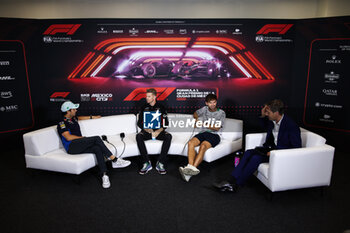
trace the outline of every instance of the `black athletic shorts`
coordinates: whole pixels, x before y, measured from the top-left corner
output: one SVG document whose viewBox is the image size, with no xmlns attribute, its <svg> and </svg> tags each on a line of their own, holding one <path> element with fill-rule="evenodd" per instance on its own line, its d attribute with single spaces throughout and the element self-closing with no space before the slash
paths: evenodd
<svg viewBox="0 0 350 233">
<path fill-rule="evenodd" d="M 194 136 L 195 137 L 202 143 L 204 141 L 208 141 L 211 145 L 213 148 L 220 143 L 220 136 L 218 134 L 214 134 L 209 132 L 202 132 L 204 133 L 200 133 Z"/>
</svg>

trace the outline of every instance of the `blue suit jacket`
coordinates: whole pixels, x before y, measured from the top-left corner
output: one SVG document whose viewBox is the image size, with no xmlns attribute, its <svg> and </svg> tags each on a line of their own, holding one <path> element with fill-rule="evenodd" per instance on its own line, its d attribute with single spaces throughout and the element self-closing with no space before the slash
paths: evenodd
<svg viewBox="0 0 350 233">
<path fill-rule="evenodd" d="M 290 118 L 285 114 L 281 122 L 279 132 L 278 134 L 277 145 L 275 145 L 274 149 L 279 149 L 300 148 L 301 146 L 301 140 L 300 129 L 298 125 Z M 270 147 L 268 146 L 274 144 L 274 137 L 272 131 L 274 127 L 274 123 L 266 118 L 262 118 L 262 120 L 263 124 L 267 131 L 266 141 L 265 142 L 263 146 L 266 147 Z"/>
</svg>

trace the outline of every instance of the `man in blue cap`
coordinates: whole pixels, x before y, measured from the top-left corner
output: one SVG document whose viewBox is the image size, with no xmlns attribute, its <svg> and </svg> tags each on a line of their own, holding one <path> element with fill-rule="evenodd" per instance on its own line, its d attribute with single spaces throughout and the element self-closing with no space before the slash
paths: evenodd
<svg viewBox="0 0 350 233">
<path fill-rule="evenodd" d="M 83 137 L 81 133 L 79 124 L 77 120 L 94 119 L 102 117 L 100 116 L 85 116 L 77 117 L 76 114 L 80 104 L 75 104 L 70 101 L 67 101 L 62 104 L 61 109 L 63 115 L 63 119 L 58 123 L 57 128 L 58 133 L 61 139 L 63 145 L 67 153 L 71 154 L 90 153 L 94 153 L 96 157 L 97 161 L 102 177 L 102 184 L 103 188 L 109 188 L 111 184 L 110 183 L 109 178 L 107 174 L 107 168 L 105 162 L 105 158 L 112 161 L 113 168 L 118 168 L 125 167 L 129 166 L 131 162 L 117 157 L 107 148 L 99 136 L 87 137 Z"/>
</svg>

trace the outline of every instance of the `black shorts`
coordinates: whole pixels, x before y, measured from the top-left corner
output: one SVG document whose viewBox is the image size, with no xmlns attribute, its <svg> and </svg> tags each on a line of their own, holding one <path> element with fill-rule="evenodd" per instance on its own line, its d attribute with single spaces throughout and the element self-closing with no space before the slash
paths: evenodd
<svg viewBox="0 0 350 233">
<path fill-rule="evenodd" d="M 204 141 L 208 141 L 211 145 L 213 148 L 220 143 L 220 139 L 221 140 L 219 135 L 218 134 L 214 134 L 209 132 L 202 132 L 204 133 L 200 133 L 194 136 L 195 137 L 202 143 Z"/>
</svg>

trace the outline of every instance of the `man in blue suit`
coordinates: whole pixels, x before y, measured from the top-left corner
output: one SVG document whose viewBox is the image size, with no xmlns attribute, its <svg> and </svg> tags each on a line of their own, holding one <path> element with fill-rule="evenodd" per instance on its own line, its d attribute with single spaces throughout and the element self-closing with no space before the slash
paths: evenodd
<svg viewBox="0 0 350 233">
<path fill-rule="evenodd" d="M 217 189 L 221 191 L 236 192 L 239 186 L 243 186 L 251 175 L 256 171 L 260 164 L 269 161 L 270 151 L 273 150 L 295 148 L 301 148 L 301 139 L 299 126 L 290 118 L 284 114 L 284 103 L 280 100 L 273 100 L 269 102 L 262 108 L 260 120 L 262 124 L 267 131 L 267 134 L 265 142 L 262 147 L 256 147 L 255 149 L 247 150 L 244 154 L 239 164 L 233 171 L 229 180 L 214 184 Z"/>
</svg>

